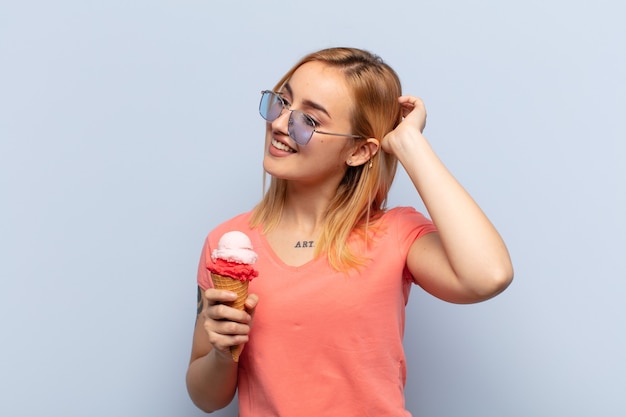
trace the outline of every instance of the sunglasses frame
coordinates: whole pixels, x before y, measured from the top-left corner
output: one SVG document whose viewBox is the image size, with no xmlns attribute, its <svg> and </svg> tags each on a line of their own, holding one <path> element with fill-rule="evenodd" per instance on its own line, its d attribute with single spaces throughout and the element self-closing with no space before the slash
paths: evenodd
<svg viewBox="0 0 626 417">
<path fill-rule="evenodd" d="M 279 93 L 269 90 L 261 91 L 262 96 L 259 105 L 259 113 L 263 119 L 270 123 L 277 119 L 282 115 L 284 110 L 286 110 L 290 112 L 288 123 L 288 131 L 289 135 L 294 141 L 300 145 L 306 145 L 311 139 L 314 133 L 316 133 L 333 136 L 348 137 L 358 139 L 364 137 L 359 135 L 335 133 L 322 131 L 316 129 L 317 124 L 310 116 L 298 110 L 291 110 L 286 104 L 286 102 Z M 297 115 L 301 115 L 309 121 L 312 128 L 309 137 L 303 142 L 296 138 L 292 127 L 295 123 L 293 115 L 295 111 Z M 270 120 L 263 115 L 262 106 L 263 101 L 266 95 L 270 95 L 269 99 L 276 98 L 281 103 L 282 108 L 278 115 L 274 119 Z"/>
</svg>

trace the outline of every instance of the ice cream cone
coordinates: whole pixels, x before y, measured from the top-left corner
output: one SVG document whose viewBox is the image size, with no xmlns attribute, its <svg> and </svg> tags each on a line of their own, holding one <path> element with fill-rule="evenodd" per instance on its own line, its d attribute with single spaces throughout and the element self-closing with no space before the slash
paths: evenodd
<svg viewBox="0 0 626 417">
<path fill-rule="evenodd" d="M 211 274 L 214 287 L 219 289 L 231 291 L 237 294 L 237 299 L 232 302 L 224 304 L 237 309 L 243 311 L 248 292 L 249 281 L 258 276 L 258 272 L 252 266 L 256 261 L 258 256 L 254 251 L 250 239 L 245 233 L 238 231 L 232 231 L 223 234 L 219 240 L 217 249 L 214 249 L 211 254 L 211 262 L 208 263 L 207 267 Z M 244 344 L 230 347 L 233 360 L 237 363 Z"/>
<path fill-rule="evenodd" d="M 230 303 L 225 303 L 229 306 L 240 310 L 244 310 L 244 306 L 248 293 L 248 287 L 249 281 L 242 281 L 226 276 L 220 275 L 215 273 L 211 273 L 211 277 L 215 288 L 218 289 L 230 291 L 237 294 L 237 299 Z M 243 345 L 239 345 L 230 347 L 231 354 L 234 361 L 237 363 L 242 350 Z"/>
</svg>

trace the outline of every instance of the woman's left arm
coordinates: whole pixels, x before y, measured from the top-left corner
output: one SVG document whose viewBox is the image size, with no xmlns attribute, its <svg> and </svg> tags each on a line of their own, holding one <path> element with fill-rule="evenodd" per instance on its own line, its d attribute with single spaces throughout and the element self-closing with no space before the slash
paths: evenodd
<svg viewBox="0 0 626 417">
<path fill-rule="evenodd" d="M 472 198 L 447 169 L 435 154 L 422 132 L 425 125 L 426 115 L 424 105 L 420 99 L 412 96 L 401 96 L 399 100 L 403 108 L 404 120 L 391 132 L 383 138 L 381 145 L 384 151 L 394 154 L 406 170 L 423 201 L 438 231 L 421 237 L 414 242 L 408 254 L 407 265 L 418 284 L 433 295 L 450 302 L 461 303 L 479 302 L 497 295 L 509 285 L 513 277 L 513 269 L 506 245 L 493 225 Z"/>
</svg>

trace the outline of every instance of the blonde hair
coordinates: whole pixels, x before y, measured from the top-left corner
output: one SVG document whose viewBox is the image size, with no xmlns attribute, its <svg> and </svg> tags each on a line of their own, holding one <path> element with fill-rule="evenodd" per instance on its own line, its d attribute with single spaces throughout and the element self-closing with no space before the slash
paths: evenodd
<svg viewBox="0 0 626 417">
<path fill-rule="evenodd" d="M 387 197 L 397 168 L 397 159 L 381 149 L 365 165 L 348 167 L 334 197 L 327 208 L 322 232 L 316 244 L 316 256 L 325 253 L 332 267 L 338 270 L 345 270 L 363 265 L 366 259 L 356 255 L 348 247 L 348 239 L 353 231 L 367 236 L 368 225 L 386 210 Z M 396 72 L 378 56 L 363 50 L 352 48 L 328 48 L 305 56 L 285 74 L 275 87 L 275 91 L 280 91 L 299 67 L 308 62 L 316 61 L 337 69 L 344 74 L 354 104 L 351 116 L 352 133 L 364 138 L 351 140 L 362 141 L 372 137 L 380 140 L 403 120 L 398 98 L 401 94 L 401 84 Z M 251 227 L 262 225 L 266 233 L 279 223 L 286 195 L 287 180 L 271 177 L 270 185 L 261 202 L 254 208 L 251 220 Z"/>
</svg>

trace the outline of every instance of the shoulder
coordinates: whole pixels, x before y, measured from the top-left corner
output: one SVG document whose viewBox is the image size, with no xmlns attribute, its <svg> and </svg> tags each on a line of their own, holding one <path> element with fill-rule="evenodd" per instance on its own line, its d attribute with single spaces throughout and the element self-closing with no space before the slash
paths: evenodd
<svg viewBox="0 0 626 417">
<path fill-rule="evenodd" d="M 357 232 L 352 235 L 355 242 L 370 250 L 375 246 L 377 251 L 384 250 L 398 251 L 402 256 L 406 255 L 411 245 L 419 238 L 429 233 L 438 231 L 432 221 L 412 207 L 396 207 L 378 214 L 371 222 L 363 227 L 364 233 Z"/>
<path fill-rule="evenodd" d="M 246 212 L 237 215 L 223 222 L 214 228 L 209 234 L 209 235 L 217 233 L 222 234 L 227 231 L 234 230 L 234 228 L 238 228 L 242 231 L 250 230 L 250 221 L 252 212 Z"/>
<path fill-rule="evenodd" d="M 380 219 L 382 226 L 393 234 L 394 238 L 401 246 L 406 247 L 410 246 L 417 239 L 429 233 L 438 231 L 432 221 L 423 214 L 419 212 L 413 207 L 395 207 L 385 212 Z"/>
<path fill-rule="evenodd" d="M 247 234 L 251 231 L 250 224 L 251 212 L 246 212 L 237 215 L 219 224 L 210 231 L 206 237 L 205 246 L 216 247 L 219 240 L 222 235 L 227 232 L 236 230 Z"/>
<path fill-rule="evenodd" d="M 247 212 L 238 215 L 227 220 L 218 225 L 208 233 L 204 241 L 199 264 L 198 275 L 198 284 L 203 290 L 212 286 L 208 271 L 206 267 L 211 261 L 211 254 L 213 249 L 217 248 L 219 240 L 224 233 L 236 230 L 248 234 L 250 233 L 250 228 L 249 221 L 251 216 L 251 212 Z"/>
<path fill-rule="evenodd" d="M 388 210 L 381 216 L 380 221 L 384 223 L 395 225 L 399 227 L 422 227 L 432 231 L 436 230 L 432 221 L 423 214 L 412 207 L 404 206 L 400 206 Z"/>
</svg>

